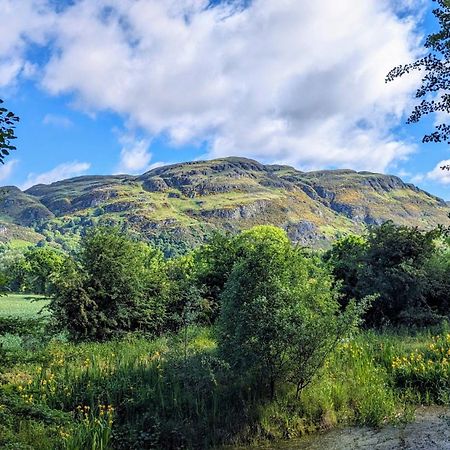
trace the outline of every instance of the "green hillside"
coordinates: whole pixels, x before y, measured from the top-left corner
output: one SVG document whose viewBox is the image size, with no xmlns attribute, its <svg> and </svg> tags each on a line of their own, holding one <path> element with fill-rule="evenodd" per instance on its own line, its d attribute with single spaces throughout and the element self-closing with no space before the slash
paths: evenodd
<svg viewBox="0 0 450 450">
<path fill-rule="evenodd" d="M 124 224 L 131 230 L 153 241 L 169 254 L 199 243 L 213 230 L 225 230 L 233 232 L 259 224 L 274 224 L 285 228 L 292 240 L 315 246 L 326 246 L 329 241 L 347 232 L 359 232 L 367 225 L 392 220 L 397 223 L 428 228 L 447 223 L 450 209 L 445 202 L 394 176 L 347 170 L 301 172 L 289 166 L 265 165 L 249 159 L 232 157 L 221 159 L 183 163 L 156 168 L 140 176 L 86 176 L 33 187 L 24 192 L 14 187 L 0 188 L 0 237 L 3 241 L 18 240 L 38 241 L 42 239 L 69 247 L 75 244 L 83 230 L 96 224 Z"/>
</svg>

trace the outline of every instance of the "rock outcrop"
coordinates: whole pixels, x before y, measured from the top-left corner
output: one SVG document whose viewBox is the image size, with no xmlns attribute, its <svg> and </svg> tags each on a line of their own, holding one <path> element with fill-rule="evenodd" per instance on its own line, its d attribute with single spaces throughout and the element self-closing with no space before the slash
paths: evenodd
<svg viewBox="0 0 450 450">
<path fill-rule="evenodd" d="M 57 234 L 59 242 L 78 236 L 84 228 L 97 224 L 128 224 L 129 228 L 156 242 L 173 245 L 201 242 L 213 230 L 237 231 L 254 225 L 271 223 L 285 228 L 292 240 L 307 245 L 326 245 L 330 240 L 349 232 L 360 232 L 367 226 L 390 220 L 400 224 L 429 228 L 448 223 L 449 206 L 441 199 L 427 193 L 395 176 L 349 170 L 329 170 L 310 172 L 302 172 L 285 165 L 267 165 L 245 158 L 232 157 L 208 161 L 195 161 L 156 168 L 138 177 L 125 175 L 111 176 L 87 176 L 70 179 L 47 185 L 37 185 L 24 192 L 15 187 L 0 188 L 0 226 L 9 223 L 28 228 L 34 232 L 45 233 L 47 241 Z"/>
</svg>

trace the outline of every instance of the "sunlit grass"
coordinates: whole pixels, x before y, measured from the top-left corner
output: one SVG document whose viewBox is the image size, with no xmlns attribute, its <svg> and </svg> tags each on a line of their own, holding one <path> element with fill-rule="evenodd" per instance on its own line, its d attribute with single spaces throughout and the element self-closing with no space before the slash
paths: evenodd
<svg viewBox="0 0 450 450">
<path fill-rule="evenodd" d="M 289 384 L 282 386 L 275 401 L 265 401 L 261 386 L 246 384 L 231 376 L 229 370 L 217 357 L 213 330 L 206 328 L 189 328 L 187 343 L 182 334 L 150 340 L 138 337 L 130 337 L 116 342 L 75 344 L 54 340 L 25 360 L 20 360 L 1 374 L 0 403 L 0 417 L 2 413 L 1 399 L 14 399 L 14 407 L 5 404 L 3 408 L 12 424 L 4 431 L 0 426 L 0 442 L 26 443 L 31 448 L 91 449 L 128 448 L 209 448 L 213 445 L 227 443 L 247 443 L 265 439 L 286 439 L 337 426 L 354 425 L 380 426 L 412 418 L 415 403 L 434 402 L 446 403 L 444 396 L 437 394 L 448 380 L 448 374 L 440 365 L 449 350 L 449 337 L 442 332 L 438 339 L 435 332 L 423 332 L 418 334 L 362 332 L 351 339 L 341 342 L 310 385 L 298 397 Z M 414 366 L 418 354 L 434 361 L 418 379 Z M 32 433 L 39 437 L 39 447 L 33 447 Z M 39 420 L 30 411 L 38 411 Z"/>
<path fill-rule="evenodd" d="M 24 294 L 9 294 L 4 296 L 0 296 L 0 317 L 5 317 L 10 316 L 24 318 L 32 318 L 39 317 L 38 315 L 43 308 L 48 304 L 49 300 L 44 296 Z M 43 314 L 46 313 L 44 309 Z"/>
</svg>

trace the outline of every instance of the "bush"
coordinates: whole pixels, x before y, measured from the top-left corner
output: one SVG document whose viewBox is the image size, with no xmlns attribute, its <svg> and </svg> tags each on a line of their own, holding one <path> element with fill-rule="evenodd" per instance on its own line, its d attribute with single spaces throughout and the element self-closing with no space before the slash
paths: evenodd
<svg viewBox="0 0 450 450">
<path fill-rule="evenodd" d="M 244 254 L 233 269 L 222 294 L 223 305 L 219 323 L 219 350 L 236 374 L 244 374 L 265 388 L 270 398 L 274 398 L 277 383 L 283 380 L 295 385 L 297 394 L 309 384 L 339 340 L 350 332 L 359 321 L 361 312 L 352 302 L 344 312 L 340 312 L 338 295 L 332 287 L 332 277 L 316 258 L 304 254 L 301 249 L 292 247 L 285 232 L 275 227 L 262 226 L 243 233 L 238 237 Z"/>
<path fill-rule="evenodd" d="M 40 333 L 44 327 L 46 323 L 46 318 L 26 318 L 28 319 L 17 317 L 0 317 L 0 336 L 7 334 L 22 336 L 29 335 L 36 335 Z"/>
<path fill-rule="evenodd" d="M 201 290 L 204 303 L 208 305 L 209 313 L 205 318 L 211 323 L 215 323 L 220 313 L 221 302 L 220 295 L 230 275 L 234 265 L 238 260 L 241 254 L 241 250 L 239 242 L 239 237 L 214 233 L 206 244 L 198 248 L 193 255 L 193 260 L 195 264 L 195 284 Z"/>
<path fill-rule="evenodd" d="M 344 295 L 341 303 L 345 305 L 352 297 L 360 301 L 370 295 L 377 295 L 365 317 L 366 325 L 379 327 L 389 325 L 427 325 L 436 323 L 441 315 L 450 313 L 445 307 L 448 302 L 447 276 L 450 272 L 440 266 L 438 270 L 432 269 L 439 266 L 438 262 L 432 263 L 437 251 L 436 240 L 441 234 L 441 230 L 436 230 L 425 232 L 415 228 L 396 225 L 387 221 L 384 225 L 371 227 L 364 238 L 351 236 L 335 243 L 330 251 L 326 253 L 325 259 L 331 263 L 333 273 L 341 286 L 341 291 Z"/>
<path fill-rule="evenodd" d="M 166 317 L 167 292 L 168 288 L 162 253 L 144 244 L 137 242 L 115 228 L 97 228 L 88 234 L 81 243 L 81 255 L 78 262 L 67 263 L 57 282 L 57 292 L 49 307 L 52 312 L 55 323 L 63 325 L 69 332 L 71 337 L 76 340 L 103 340 L 116 337 L 128 332 L 139 331 L 153 335 L 160 333 L 163 329 Z"/>
</svg>

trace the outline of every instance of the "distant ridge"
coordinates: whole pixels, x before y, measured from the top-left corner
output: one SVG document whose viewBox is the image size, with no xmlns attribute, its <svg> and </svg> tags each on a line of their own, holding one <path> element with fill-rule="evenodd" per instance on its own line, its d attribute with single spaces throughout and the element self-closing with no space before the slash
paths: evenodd
<svg viewBox="0 0 450 450">
<path fill-rule="evenodd" d="M 56 182 L 48 185 L 40 184 L 23 191 L 10 185 L 0 189 L 0 240 L 5 242 L 19 240 L 34 242 L 44 241 L 67 248 L 73 247 L 85 229 L 96 224 L 114 224 L 123 226 L 150 240 L 165 250 L 167 254 L 173 254 L 200 243 L 214 230 L 234 232 L 258 224 L 273 224 L 285 228 L 291 239 L 307 245 L 324 246 L 337 237 L 350 232 L 361 233 L 366 226 L 392 220 L 396 223 L 427 228 L 448 223 L 449 205 L 444 201 L 395 176 L 341 169 L 309 172 L 302 172 L 286 165 L 265 165 L 247 158 L 231 157 L 211 160 L 181 163 L 155 168 L 139 176 L 120 175 L 110 176 L 84 176 Z"/>
</svg>

